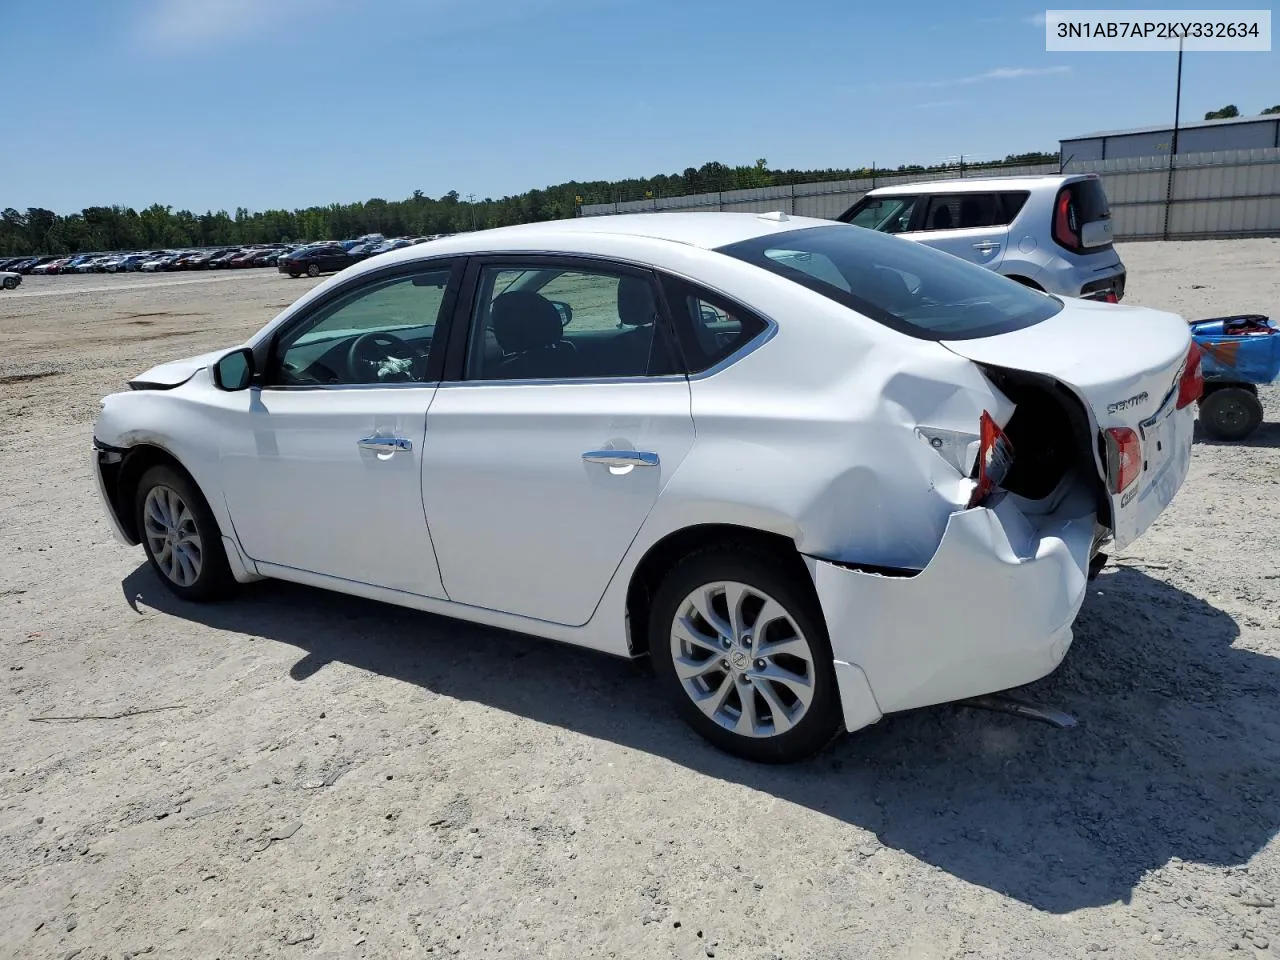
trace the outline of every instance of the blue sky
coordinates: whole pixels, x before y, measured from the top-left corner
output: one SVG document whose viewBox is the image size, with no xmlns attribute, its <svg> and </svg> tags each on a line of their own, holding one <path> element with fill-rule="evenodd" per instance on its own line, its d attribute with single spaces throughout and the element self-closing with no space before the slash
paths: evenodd
<svg viewBox="0 0 1280 960">
<path fill-rule="evenodd" d="M 300 206 L 448 191 L 496 197 L 571 179 L 610 179 L 678 171 L 712 160 L 797 168 L 928 163 L 961 153 L 982 158 L 1055 147 L 1060 136 L 1170 121 L 1176 56 L 1168 53 L 1046 53 L 1036 5 L 928 0 L 879 5 L 841 0 L 703 2 L 690 0 L 6 0 L 0 83 L 6 105 L 0 136 L 0 207 L 45 206 L 64 214 L 95 203 L 144 206 L 156 201 L 195 210 Z M 1184 61 L 1183 120 L 1232 101 L 1248 114 L 1280 101 L 1280 53 L 1189 53 Z"/>
</svg>

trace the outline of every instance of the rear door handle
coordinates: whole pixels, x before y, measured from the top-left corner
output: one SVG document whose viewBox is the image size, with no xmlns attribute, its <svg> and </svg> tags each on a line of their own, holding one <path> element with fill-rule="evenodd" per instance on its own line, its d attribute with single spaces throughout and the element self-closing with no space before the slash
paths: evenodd
<svg viewBox="0 0 1280 960">
<path fill-rule="evenodd" d="M 358 441 L 358 447 L 384 453 L 406 452 L 412 450 L 412 442 L 408 438 L 375 436 L 364 438 Z"/>
<path fill-rule="evenodd" d="M 973 249 L 983 252 L 992 252 L 1000 248 L 1000 242 L 979 242 L 973 244 Z"/>
<path fill-rule="evenodd" d="M 614 450 L 598 450 L 585 452 L 582 456 L 583 461 L 613 467 L 640 466 L 659 466 L 659 457 L 656 453 L 640 451 Z"/>
</svg>

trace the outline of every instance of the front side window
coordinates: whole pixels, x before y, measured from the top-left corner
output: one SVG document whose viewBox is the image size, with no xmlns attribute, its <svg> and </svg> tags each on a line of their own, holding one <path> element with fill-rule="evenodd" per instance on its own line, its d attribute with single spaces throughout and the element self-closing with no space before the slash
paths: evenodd
<svg viewBox="0 0 1280 960">
<path fill-rule="evenodd" d="M 916 196 L 884 196 L 882 197 L 867 197 L 854 206 L 842 220 L 860 226 L 887 233 L 899 233 L 909 229 L 913 213 L 920 198 Z"/>
<path fill-rule="evenodd" d="M 284 334 L 275 349 L 267 380 L 271 386 L 362 385 L 424 382 L 428 381 L 428 363 L 452 271 L 445 266 L 372 282 L 321 308 L 300 325 Z"/>
<path fill-rule="evenodd" d="M 603 269 L 582 269 L 534 265 L 486 266 L 480 272 L 466 365 L 468 380 L 545 380 L 649 377 L 674 372 L 651 277 Z"/>
<path fill-rule="evenodd" d="M 719 248 L 719 252 L 745 261 L 798 283 L 889 327 L 919 338 L 939 340 L 981 338 L 1032 326 L 1061 311 L 1061 302 L 971 263 L 921 244 L 842 224 L 835 224 L 767 235 Z"/>
</svg>

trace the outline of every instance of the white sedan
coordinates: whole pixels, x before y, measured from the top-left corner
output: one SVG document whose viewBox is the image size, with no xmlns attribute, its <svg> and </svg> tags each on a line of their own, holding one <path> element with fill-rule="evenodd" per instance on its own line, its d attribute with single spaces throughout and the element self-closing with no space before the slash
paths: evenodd
<svg viewBox="0 0 1280 960">
<path fill-rule="evenodd" d="M 259 577 L 289 580 L 634 657 L 648 655 L 680 714 L 705 738 L 744 758 L 784 762 L 816 753 L 841 729 L 858 730 L 888 713 L 1008 689 L 1052 672 L 1070 647 L 1073 623 L 1107 543 L 1128 544 L 1170 503 L 1188 471 L 1200 360 L 1182 318 L 1153 310 L 1052 297 L 935 250 L 856 226 L 775 214 L 680 213 L 573 219 L 458 235 L 374 257 L 321 282 L 240 347 L 154 367 L 105 400 L 94 430 L 93 475 L 118 539 L 142 547 L 159 578 L 180 598 L 206 601 Z"/>
<path fill-rule="evenodd" d="M 0 271 L 0 288 L 7 290 L 15 290 L 21 283 L 23 278 L 21 274 L 13 272 L 4 271 Z"/>
</svg>

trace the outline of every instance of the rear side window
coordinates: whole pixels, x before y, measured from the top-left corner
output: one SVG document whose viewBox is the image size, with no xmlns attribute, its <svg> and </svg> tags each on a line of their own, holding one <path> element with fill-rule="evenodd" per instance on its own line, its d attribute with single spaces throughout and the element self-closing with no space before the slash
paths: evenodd
<svg viewBox="0 0 1280 960">
<path fill-rule="evenodd" d="M 1021 211 L 1029 197 L 1029 191 L 1006 191 L 998 194 L 1002 210 L 1002 224 L 1011 224 Z"/>
<path fill-rule="evenodd" d="M 723 247 L 717 250 L 796 282 L 895 330 L 923 339 L 954 340 L 992 336 L 1035 325 L 1062 310 L 1061 302 L 991 271 L 925 245 L 867 230 L 836 224 L 770 234 Z"/>
<path fill-rule="evenodd" d="M 920 230 L 928 231 L 935 230 L 980 228 L 1005 225 L 1009 222 L 999 195 L 985 192 L 969 193 L 950 193 L 931 196 Z"/>
<path fill-rule="evenodd" d="M 685 359 L 687 372 L 691 374 L 701 373 L 736 354 L 767 329 L 767 322 L 746 309 L 719 296 L 680 279 L 663 275 L 662 280 L 665 295 L 670 306 L 680 347 Z"/>
</svg>

